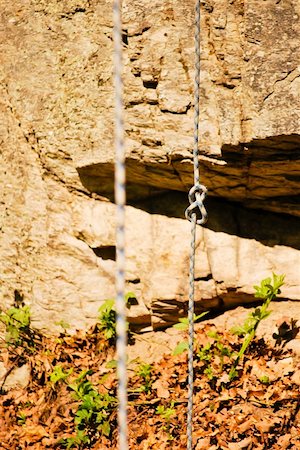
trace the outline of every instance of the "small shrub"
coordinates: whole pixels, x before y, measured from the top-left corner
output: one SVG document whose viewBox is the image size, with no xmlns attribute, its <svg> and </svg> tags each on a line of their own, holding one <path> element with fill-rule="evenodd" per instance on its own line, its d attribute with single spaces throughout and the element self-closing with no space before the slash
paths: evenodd
<svg viewBox="0 0 300 450">
<path fill-rule="evenodd" d="M 172 418 L 176 415 L 176 411 L 174 407 L 174 401 L 172 401 L 169 407 L 164 407 L 166 406 L 162 405 L 157 406 L 156 410 L 156 414 L 158 414 L 165 423 L 162 428 L 163 430 L 167 432 L 168 436 L 169 441 L 170 440 L 174 439 L 171 433 Z"/>
<path fill-rule="evenodd" d="M 212 338 L 214 342 L 210 342 L 204 346 L 196 348 L 196 355 L 198 359 L 204 363 L 203 368 L 203 373 L 211 380 L 217 377 L 218 373 L 222 373 L 226 360 L 226 365 L 230 364 L 228 378 L 229 382 L 238 377 L 237 367 L 255 336 L 257 328 L 262 320 L 268 317 L 272 311 L 269 308 L 270 303 L 280 293 L 280 289 L 284 282 L 284 275 L 277 275 L 273 273 L 272 278 L 269 277 L 261 281 L 260 285 L 254 286 L 255 292 L 255 297 L 263 300 L 263 304 L 250 313 L 242 325 L 232 328 L 231 332 L 243 338 L 242 345 L 238 353 L 234 353 L 231 349 L 222 342 L 222 338 L 217 332 L 213 331 L 208 333 L 208 337 Z M 284 329 L 279 330 L 279 334 L 274 334 L 274 338 L 281 342 L 283 341 L 283 334 L 287 329 L 289 332 L 289 338 L 298 333 L 299 329 L 295 321 L 288 325 L 286 324 Z M 173 352 L 173 355 L 179 355 L 188 349 L 188 341 L 184 340 L 177 345 Z M 188 318 L 182 318 L 179 323 L 172 326 L 177 329 L 186 331 L 188 328 Z M 217 371 L 213 370 L 213 362 L 217 359 L 219 366 Z M 208 312 L 206 312 L 194 317 L 194 320 L 201 318 Z"/>
<path fill-rule="evenodd" d="M 31 315 L 29 306 L 25 305 L 21 305 L 21 306 L 9 308 L 6 312 L 2 311 L 0 313 L 0 320 L 5 326 L 5 341 L 8 347 L 24 347 L 23 356 L 31 354 L 35 351 L 36 344 L 40 341 L 40 333 L 31 329 Z"/>
<path fill-rule="evenodd" d="M 68 371 L 64 371 L 64 370 L 61 365 L 56 365 L 58 366 L 55 366 L 51 374 L 50 375 L 50 381 L 54 384 L 55 384 L 61 381 L 66 381 L 68 377 L 72 374 L 73 370 L 71 367 Z"/>
<path fill-rule="evenodd" d="M 115 299 L 108 299 L 102 304 L 98 310 L 99 313 L 97 327 L 103 334 L 106 340 L 114 340 L 116 337 L 116 316 L 115 303 Z M 130 308 L 131 300 L 136 298 L 135 293 L 130 292 L 125 295 L 125 301 L 127 306 Z"/>
<path fill-rule="evenodd" d="M 108 340 L 112 339 L 116 337 L 116 320 L 115 303 L 115 299 L 109 299 L 104 302 L 100 307 L 98 311 L 99 312 L 98 321 L 99 321 L 97 325 L 98 329 L 103 332 L 104 337 Z"/>
<path fill-rule="evenodd" d="M 188 340 L 185 340 L 178 343 L 173 352 L 174 357 L 175 356 L 179 355 L 188 350 L 189 345 L 188 344 Z M 173 328 L 183 331 L 188 331 L 189 325 L 189 321 L 187 317 L 183 318 L 180 318 L 178 323 L 173 325 Z M 193 319 L 194 323 L 209 313 L 209 310 L 198 315 L 194 314 L 194 318 Z"/>
<path fill-rule="evenodd" d="M 150 393 L 153 382 L 152 377 L 152 368 L 151 364 L 143 363 L 141 364 L 140 364 L 138 369 L 136 373 L 140 377 L 141 377 L 143 381 L 143 385 L 138 389 L 139 392 Z"/>
<path fill-rule="evenodd" d="M 238 353 L 229 373 L 229 379 L 232 380 L 238 376 L 237 370 L 236 369 L 241 359 L 255 336 L 258 325 L 261 321 L 269 316 L 272 311 L 268 309 L 271 301 L 280 293 L 280 288 L 284 283 L 285 275 L 277 275 L 273 273 L 272 279 L 269 277 L 261 281 L 260 286 L 253 286 L 256 292 L 255 297 L 264 300 L 263 304 L 250 313 L 242 326 L 235 327 L 231 330 L 233 334 L 236 334 L 244 338 L 242 346 Z"/>
<path fill-rule="evenodd" d="M 81 449 L 83 445 L 88 447 L 102 435 L 110 436 L 110 417 L 112 412 L 116 407 L 117 403 L 117 399 L 107 393 L 99 393 L 93 384 L 88 380 L 87 376 L 92 374 L 91 370 L 81 372 L 81 373 L 72 383 L 68 384 L 68 388 L 73 392 L 73 397 L 78 403 L 77 409 L 75 413 L 74 420 L 75 428 L 76 432 L 75 436 L 63 439 L 61 443 L 65 448 L 70 449 L 76 447 Z"/>
<path fill-rule="evenodd" d="M 183 318 L 179 318 L 179 323 L 173 325 L 173 328 L 184 331 L 188 330 L 189 326 L 189 321 L 187 317 Z M 194 322 L 195 323 L 203 317 L 209 313 L 209 311 L 205 311 L 198 315 L 194 314 L 193 320 Z"/>
</svg>

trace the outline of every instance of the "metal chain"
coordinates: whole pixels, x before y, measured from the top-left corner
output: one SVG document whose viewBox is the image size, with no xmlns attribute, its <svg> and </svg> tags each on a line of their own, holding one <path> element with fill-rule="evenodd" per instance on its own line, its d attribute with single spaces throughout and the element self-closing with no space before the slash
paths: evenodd
<svg viewBox="0 0 300 450">
<path fill-rule="evenodd" d="M 128 450 L 127 425 L 127 380 L 126 361 L 127 339 L 126 316 L 125 293 L 125 205 L 126 201 L 125 182 L 125 158 L 124 137 L 123 114 L 123 94 L 122 71 L 122 32 L 121 9 L 121 0 L 114 0 L 113 7 L 113 14 L 114 28 L 113 32 L 114 44 L 114 70 L 115 92 L 115 191 L 116 213 L 116 328 L 117 340 L 116 344 L 117 352 L 118 399 L 119 404 L 118 411 L 119 441 L 119 450 Z"/>
<path fill-rule="evenodd" d="M 188 195 L 190 204 L 185 213 L 186 218 L 191 221 L 191 239 L 190 256 L 189 279 L 189 299 L 188 310 L 189 332 L 188 363 L 188 400 L 187 423 L 187 449 L 192 450 L 193 446 L 192 440 L 193 428 L 192 424 L 193 414 L 193 387 L 194 383 L 193 362 L 194 338 L 194 283 L 195 259 L 196 224 L 203 225 L 207 219 L 207 213 L 203 204 L 207 190 L 206 187 L 200 184 L 199 155 L 199 108 L 200 86 L 200 0 L 196 0 L 195 23 L 195 74 L 194 97 L 194 146 L 193 150 L 194 166 L 194 185 L 190 190 Z"/>
</svg>

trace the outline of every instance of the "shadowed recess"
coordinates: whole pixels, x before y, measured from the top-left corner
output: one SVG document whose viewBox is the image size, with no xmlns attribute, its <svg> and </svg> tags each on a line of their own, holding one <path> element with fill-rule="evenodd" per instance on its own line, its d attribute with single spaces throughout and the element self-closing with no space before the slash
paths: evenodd
<svg viewBox="0 0 300 450">
<path fill-rule="evenodd" d="M 249 143 L 235 146 L 223 145 L 221 159 L 200 157 L 201 181 L 208 189 L 208 195 L 206 203 L 209 219 L 205 226 L 213 230 L 259 241 L 268 246 L 283 245 L 300 249 L 300 210 L 299 206 L 300 194 L 300 136 L 295 134 L 278 136 L 253 141 Z M 152 152 L 151 157 L 140 160 L 134 155 L 129 156 L 126 161 L 127 182 L 126 187 L 128 204 L 154 214 L 161 214 L 171 217 L 184 218 L 184 212 L 188 204 L 187 192 L 193 184 L 193 167 L 192 156 L 176 154 L 155 157 Z M 114 165 L 112 161 L 77 168 L 83 186 L 90 192 L 94 192 L 114 201 Z"/>
<path fill-rule="evenodd" d="M 300 217 L 299 201 L 300 197 L 300 136 L 296 135 L 271 137 L 261 140 L 255 140 L 247 144 L 241 144 L 236 146 L 224 145 L 222 149 L 222 156 L 217 158 L 200 155 L 201 181 L 208 189 L 210 197 L 223 198 L 231 202 L 238 202 L 247 208 L 260 209 Z M 151 146 L 151 156 L 147 156 L 147 150 L 142 160 L 132 153 L 126 160 L 127 188 L 127 200 L 129 204 L 138 203 L 164 194 L 169 191 L 187 193 L 193 184 L 193 167 L 192 154 L 169 153 L 162 154 L 163 144 L 153 139 L 149 140 L 141 138 L 141 142 L 144 147 Z M 114 194 L 114 161 L 98 163 L 76 168 L 84 188 L 89 191 L 108 198 L 113 202 Z M 160 148 L 156 156 L 153 148 Z"/>
<path fill-rule="evenodd" d="M 104 260 L 111 260 L 116 261 L 116 247 L 114 246 L 100 246 L 102 247 L 98 247 L 92 248 L 92 249 L 96 256 L 97 256 L 103 259 Z"/>
</svg>

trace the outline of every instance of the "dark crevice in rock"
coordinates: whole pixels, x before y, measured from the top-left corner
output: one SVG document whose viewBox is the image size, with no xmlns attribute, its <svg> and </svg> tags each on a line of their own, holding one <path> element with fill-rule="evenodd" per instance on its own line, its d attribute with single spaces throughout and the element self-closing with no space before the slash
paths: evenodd
<svg viewBox="0 0 300 450">
<path fill-rule="evenodd" d="M 230 89 L 231 90 L 237 87 L 237 84 L 233 83 L 230 83 L 228 80 L 227 82 L 223 82 L 219 84 L 220 83 L 216 83 L 216 85 L 219 85 L 227 89 Z"/>
<path fill-rule="evenodd" d="M 187 113 L 191 108 L 191 104 L 187 105 L 185 109 L 182 111 L 176 111 L 165 109 L 161 109 L 162 114 L 163 113 L 167 113 L 177 115 L 182 115 L 187 114 Z"/>
<path fill-rule="evenodd" d="M 147 99 L 146 102 L 147 104 L 152 105 L 158 105 L 158 100 Z"/>
<path fill-rule="evenodd" d="M 100 247 L 90 247 L 97 257 L 99 257 L 103 259 L 104 260 L 109 260 L 116 261 L 116 246 L 102 246 Z"/>
<path fill-rule="evenodd" d="M 87 12 L 86 8 L 80 7 L 76 7 L 73 11 L 65 12 L 58 17 L 63 18 L 69 19 L 76 14 L 80 13 L 84 13 Z"/>
<path fill-rule="evenodd" d="M 150 147 L 159 147 L 163 145 L 162 141 L 149 138 L 145 138 L 141 140 L 142 145 L 144 145 Z"/>
<path fill-rule="evenodd" d="M 204 226 L 213 230 L 251 239 L 255 239 L 268 246 L 283 245 L 300 249 L 300 238 L 299 234 L 300 224 L 300 218 L 282 213 L 279 214 L 261 209 L 261 206 L 270 207 L 273 201 L 280 206 L 288 201 L 290 206 L 295 202 L 295 208 L 299 208 L 297 202 L 300 198 L 295 195 L 287 198 L 247 199 L 246 206 L 241 202 L 229 200 L 221 197 L 223 188 L 220 187 L 220 197 L 208 195 L 205 203 L 208 213 L 208 223 Z M 166 163 L 162 164 L 154 163 L 148 166 L 137 160 L 132 160 L 127 163 L 127 200 L 128 204 L 154 214 L 160 214 L 170 217 L 184 218 L 184 211 L 188 205 L 187 190 L 183 192 L 182 182 L 170 164 Z M 91 192 L 98 192 L 114 201 L 113 184 L 113 164 L 101 164 L 78 169 L 79 176 L 84 186 Z M 154 185 L 156 180 L 160 180 L 160 187 Z M 177 189 L 170 190 L 171 185 L 176 185 Z M 233 192 L 237 189 L 235 185 L 231 188 Z M 236 174 L 237 184 L 239 183 L 239 178 Z M 190 169 L 192 177 L 192 165 Z"/>
<path fill-rule="evenodd" d="M 151 80 L 147 81 L 143 80 L 143 86 L 148 89 L 156 89 L 158 85 L 158 81 L 154 80 Z"/>
<path fill-rule="evenodd" d="M 133 33 L 129 33 L 128 35 L 131 39 L 131 37 L 136 37 L 140 36 L 151 28 L 150 26 L 146 26 L 144 27 L 140 30 L 137 32 Z"/>
<path fill-rule="evenodd" d="M 130 107 L 136 106 L 141 104 L 141 101 L 137 100 L 137 101 L 135 100 L 131 100 L 133 101 L 126 102 L 126 107 L 128 108 L 132 108 Z"/>
<path fill-rule="evenodd" d="M 128 280 L 128 283 L 133 284 L 139 284 L 141 281 L 141 279 L 139 278 L 136 279 Z"/>
<path fill-rule="evenodd" d="M 113 41 L 113 38 L 111 33 L 104 32 L 104 35 L 111 41 Z"/>
<path fill-rule="evenodd" d="M 122 37 L 122 42 L 126 45 L 128 45 L 128 32 L 127 30 L 123 30 Z"/>
<path fill-rule="evenodd" d="M 286 174 L 285 176 L 284 174 L 285 179 L 289 181 L 299 182 L 300 184 L 300 174 Z M 297 202 L 298 204 L 298 200 L 297 198 Z"/>
<path fill-rule="evenodd" d="M 195 314 L 197 315 L 205 311 L 209 311 L 209 314 L 205 316 L 205 320 L 212 319 L 227 310 L 232 309 L 241 304 L 246 308 L 255 306 L 262 303 L 254 298 L 254 296 L 243 292 L 238 292 L 234 289 L 229 289 L 221 296 L 217 296 L 208 300 L 195 298 Z M 153 302 L 151 306 L 152 312 L 152 319 L 155 318 L 152 322 L 153 329 L 156 330 L 167 328 L 178 322 L 179 318 L 187 317 L 188 313 L 188 300 L 183 301 L 171 299 L 161 299 Z"/>
<path fill-rule="evenodd" d="M 298 74 L 298 69 L 294 69 L 294 68 L 285 73 L 283 77 L 275 81 L 272 91 L 265 96 L 263 100 L 264 103 L 268 98 L 274 94 L 275 90 L 277 84 L 282 82 L 288 78 L 294 71 L 295 75 L 295 78 L 291 81 L 293 81 L 300 76 Z"/>
<path fill-rule="evenodd" d="M 253 209 L 254 220 L 261 220 L 260 216 L 270 217 L 268 212 L 263 213 L 262 210 L 275 212 L 274 217 L 289 217 L 284 214 L 291 214 L 290 222 L 296 224 L 294 217 L 300 216 L 299 204 L 300 188 L 299 184 L 300 174 L 297 165 L 300 160 L 300 135 L 292 134 L 254 140 L 248 143 L 242 143 L 236 146 L 228 145 L 223 145 L 221 159 L 215 158 L 208 158 L 200 155 L 201 181 L 208 188 L 209 202 L 213 201 L 212 196 L 221 206 L 236 204 L 235 208 Z M 168 155 L 162 155 L 160 150 L 157 158 L 153 155 L 148 159 L 141 160 L 132 155 L 126 159 L 127 183 L 127 199 L 129 204 L 153 213 L 163 214 L 173 217 L 182 217 L 187 203 L 187 193 L 193 182 L 193 171 L 192 158 L 180 154 Z M 113 162 L 107 162 L 77 168 L 79 176 L 84 187 L 89 191 L 110 199 L 114 201 L 114 167 Z M 140 139 L 144 146 L 154 148 L 160 147 L 165 144 L 154 138 L 149 139 L 143 136 Z M 285 238 L 286 245 L 295 246 L 295 242 Z M 182 211 L 177 207 L 181 203 Z M 279 241 L 277 236 L 273 242 Z M 293 230 L 297 225 L 292 225 Z M 184 201 L 180 201 L 181 195 Z M 274 240 L 266 238 L 270 242 Z"/>
<path fill-rule="evenodd" d="M 208 281 L 212 279 L 213 279 L 213 278 L 212 274 L 208 274 L 207 276 L 201 277 L 197 277 L 193 279 L 197 282 L 198 281 Z"/>
</svg>

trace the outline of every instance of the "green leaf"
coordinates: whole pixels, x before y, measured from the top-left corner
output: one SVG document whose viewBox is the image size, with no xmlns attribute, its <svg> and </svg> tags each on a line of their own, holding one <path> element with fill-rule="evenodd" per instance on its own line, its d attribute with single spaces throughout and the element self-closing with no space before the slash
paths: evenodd
<svg viewBox="0 0 300 450">
<path fill-rule="evenodd" d="M 173 327 L 174 328 L 180 330 L 187 330 L 188 328 L 188 324 L 186 323 L 176 323 L 178 324 L 174 324 Z"/>
<path fill-rule="evenodd" d="M 110 425 L 109 421 L 105 421 L 105 423 L 104 421 L 102 425 L 101 423 L 101 430 L 104 435 L 108 437 L 110 434 Z"/>
<path fill-rule="evenodd" d="M 70 368 L 66 373 L 62 367 L 63 366 L 58 365 L 54 367 L 53 371 L 50 375 L 50 381 L 54 383 L 54 384 L 58 382 L 59 381 L 64 381 L 72 374 L 73 370 L 73 368 Z"/>
<path fill-rule="evenodd" d="M 78 425 L 84 422 L 85 423 L 87 423 L 91 417 L 93 412 L 86 409 L 81 409 L 83 410 L 78 410 L 75 415 L 74 423 L 77 425 Z"/>
<path fill-rule="evenodd" d="M 266 375 L 264 375 L 260 377 L 259 381 L 264 384 L 269 384 L 270 382 L 270 380 L 268 376 Z"/>
<path fill-rule="evenodd" d="M 166 408 L 162 405 L 158 405 L 156 409 L 156 414 L 162 415 L 164 413 L 165 409 Z"/>
<path fill-rule="evenodd" d="M 113 309 L 115 304 L 115 300 L 113 299 L 108 299 L 99 307 L 98 311 L 100 314 L 100 315 L 104 312 L 108 312 L 112 310 Z"/>
<path fill-rule="evenodd" d="M 76 382 L 78 382 L 84 379 L 87 375 L 91 375 L 93 374 L 93 370 L 89 369 L 90 370 L 86 370 L 82 371 L 76 379 Z"/>
<path fill-rule="evenodd" d="M 238 375 L 238 373 L 235 367 L 233 365 L 229 373 L 229 380 L 231 381 L 237 377 Z"/>
<path fill-rule="evenodd" d="M 188 346 L 188 341 L 180 341 L 182 342 L 178 343 L 173 352 L 174 357 L 175 356 L 179 355 L 188 350 L 189 344 Z"/>
<path fill-rule="evenodd" d="M 213 380 L 214 376 L 214 374 L 212 369 L 209 365 L 204 371 L 204 372 L 208 378 L 209 380 Z"/>
<path fill-rule="evenodd" d="M 125 301 L 127 307 L 130 308 L 131 304 L 130 305 L 130 300 L 136 300 L 137 298 L 135 293 L 131 292 L 127 292 L 124 297 Z"/>
<path fill-rule="evenodd" d="M 65 330 L 68 330 L 66 329 L 70 328 L 70 324 L 64 321 L 65 320 L 61 320 L 56 322 L 55 321 L 55 325 L 59 326 Z"/>
<path fill-rule="evenodd" d="M 198 315 L 194 315 L 194 322 L 198 321 L 200 319 L 206 315 L 209 314 L 209 311 L 204 311 L 206 312 L 203 312 Z"/>
<path fill-rule="evenodd" d="M 113 359 L 109 361 L 106 364 L 106 368 L 110 369 L 114 369 L 117 368 L 117 364 L 118 364 L 117 360 Z"/>
<path fill-rule="evenodd" d="M 212 338 L 216 340 L 220 340 L 220 336 L 215 330 L 211 330 L 207 332 L 207 336 Z"/>
<path fill-rule="evenodd" d="M 178 323 L 173 325 L 173 328 L 183 331 L 188 330 L 189 326 L 189 320 L 186 316 L 185 318 L 179 318 L 179 322 Z M 201 314 L 197 315 L 194 314 L 193 319 L 194 324 L 195 322 L 203 317 L 209 313 L 209 311 L 205 311 L 207 312 L 202 312 Z"/>
</svg>

